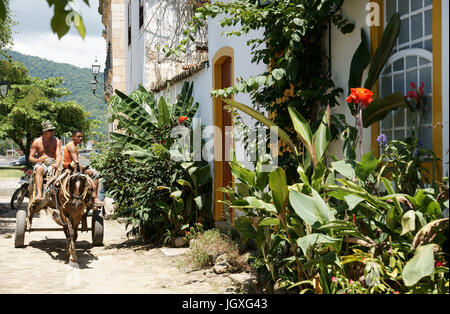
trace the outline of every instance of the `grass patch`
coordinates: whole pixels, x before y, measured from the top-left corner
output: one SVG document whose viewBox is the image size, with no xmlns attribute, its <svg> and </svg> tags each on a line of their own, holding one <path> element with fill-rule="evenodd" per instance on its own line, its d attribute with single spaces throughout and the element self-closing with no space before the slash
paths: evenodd
<svg viewBox="0 0 450 314">
<path fill-rule="evenodd" d="M 0 167 L 0 178 L 16 178 L 20 179 L 24 174 L 20 169 L 22 167 Z"/>
<path fill-rule="evenodd" d="M 221 232 L 217 229 L 212 229 L 200 234 L 190 242 L 190 248 L 189 259 L 195 268 L 207 268 L 213 266 L 217 257 L 221 256 L 232 266 L 232 272 L 235 271 L 245 270 L 249 268 L 246 257 L 240 254 L 238 245 L 226 235 Z"/>
</svg>

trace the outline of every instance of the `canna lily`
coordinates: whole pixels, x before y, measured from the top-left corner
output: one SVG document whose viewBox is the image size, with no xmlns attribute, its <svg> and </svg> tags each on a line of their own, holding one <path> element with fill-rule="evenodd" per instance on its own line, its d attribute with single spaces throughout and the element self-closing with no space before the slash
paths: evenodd
<svg viewBox="0 0 450 314">
<path fill-rule="evenodd" d="M 362 111 L 368 107 L 373 100 L 373 93 L 369 89 L 363 88 L 351 88 L 351 94 L 345 99 L 349 103 L 358 104 L 357 112 L 355 113 L 356 121 L 357 126 L 359 135 L 358 142 L 359 143 L 361 156 L 363 156 L 362 140 L 363 132 L 363 124 Z"/>
<path fill-rule="evenodd" d="M 360 108 L 363 109 L 367 108 L 369 105 L 373 100 L 373 94 L 369 89 L 363 88 L 351 88 L 351 93 L 346 99 L 347 102 L 350 103 L 354 102 L 359 105 Z"/>
<path fill-rule="evenodd" d="M 180 116 L 178 120 L 179 123 L 181 124 L 188 120 L 188 117 L 184 116 Z"/>
</svg>

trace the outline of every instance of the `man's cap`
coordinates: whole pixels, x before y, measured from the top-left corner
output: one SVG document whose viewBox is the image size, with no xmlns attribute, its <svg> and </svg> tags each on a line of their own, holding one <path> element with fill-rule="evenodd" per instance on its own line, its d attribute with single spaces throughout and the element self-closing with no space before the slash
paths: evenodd
<svg viewBox="0 0 450 314">
<path fill-rule="evenodd" d="M 48 121 L 45 121 L 42 125 L 42 130 L 43 128 L 42 132 L 48 131 L 50 130 L 54 130 L 55 128 L 51 122 L 47 120 Z"/>
</svg>

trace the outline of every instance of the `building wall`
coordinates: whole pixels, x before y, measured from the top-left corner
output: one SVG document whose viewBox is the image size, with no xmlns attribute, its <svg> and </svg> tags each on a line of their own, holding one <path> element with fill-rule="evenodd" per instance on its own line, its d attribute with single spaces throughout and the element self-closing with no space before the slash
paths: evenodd
<svg viewBox="0 0 450 314">
<path fill-rule="evenodd" d="M 212 72 L 213 60 L 219 50 L 224 47 L 229 47 L 233 49 L 234 57 L 233 61 L 234 65 L 233 73 L 234 79 L 233 85 L 237 83 L 237 79 L 241 78 L 245 80 L 251 77 L 264 73 L 266 70 L 266 65 L 252 63 L 251 47 L 245 43 L 252 38 L 262 37 L 263 31 L 253 31 L 248 34 L 239 37 L 235 36 L 228 37 L 220 35 L 224 29 L 221 27 L 219 21 L 224 17 L 221 15 L 208 22 L 208 34 L 209 56 L 210 68 L 211 72 L 210 77 L 213 80 Z M 247 161 L 246 153 L 242 142 L 235 141 L 234 146 L 236 153 L 236 158 L 249 168 L 253 167 L 251 162 Z M 233 96 L 234 100 L 249 106 L 253 106 L 249 94 L 244 93 L 239 93 Z M 246 125 L 252 125 L 256 122 L 244 113 L 240 112 L 242 118 Z M 209 112 L 211 121 L 213 121 L 213 112 L 212 101 L 210 101 L 208 108 L 204 108 Z M 227 27 L 226 30 L 232 30 L 232 27 Z"/>
<path fill-rule="evenodd" d="M 144 84 L 144 67 L 145 45 L 145 38 L 143 30 L 145 27 L 145 22 L 143 27 L 139 28 L 139 1 L 135 0 L 125 0 L 125 32 L 126 66 L 126 75 L 127 79 L 126 92 L 128 94 L 138 88 L 139 84 Z M 131 44 L 128 46 L 128 23 L 131 23 Z"/>
<path fill-rule="evenodd" d="M 104 24 L 105 28 L 103 35 L 107 49 L 110 42 L 111 44 L 111 68 L 106 79 L 106 84 L 110 85 L 115 89 L 122 91 L 126 91 L 126 84 L 127 80 L 125 71 L 126 67 L 125 42 L 125 11 L 124 0 L 101 0 L 99 3 L 99 12 L 102 16 L 102 23 Z M 108 132 L 115 131 L 117 123 L 111 123 L 108 127 Z M 108 101 L 112 95 L 105 94 L 105 100 Z"/>
<path fill-rule="evenodd" d="M 125 60 L 126 56 L 125 51 L 126 47 L 125 26 L 125 0 L 112 0 L 111 11 L 111 22 L 110 29 L 111 27 L 110 37 L 112 48 L 112 56 L 113 76 L 112 85 L 114 89 L 117 89 L 122 91 L 126 90 L 126 64 Z"/>
</svg>

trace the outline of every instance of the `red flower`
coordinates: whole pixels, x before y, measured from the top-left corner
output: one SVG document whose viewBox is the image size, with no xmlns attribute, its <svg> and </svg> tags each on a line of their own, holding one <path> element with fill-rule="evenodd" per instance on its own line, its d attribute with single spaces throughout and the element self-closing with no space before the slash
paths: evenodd
<svg viewBox="0 0 450 314">
<path fill-rule="evenodd" d="M 334 275 L 331 279 L 332 282 L 337 282 L 338 280 Z"/>
<path fill-rule="evenodd" d="M 179 123 L 181 124 L 188 120 L 188 117 L 184 116 L 180 116 L 178 120 Z"/>
<path fill-rule="evenodd" d="M 373 94 L 370 90 L 363 88 L 351 88 L 351 94 L 345 100 L 349 103 L 354 102 L 359 105 L 361 109 L 363 109 L 367 108 L 372 101 Z"/>
<path fill-rule="evenodd" d="M 393 292 L 396 294 L 400 294 L 400 292 L 398 291 Z"/>
<path fill-rule="evenodd" d="M 439 261 L 437 263 L 436 261 L 435 267 L 439 267 L 443 266 L 443 263 Z"/>
<path fill-rule="evenodd" d="M 422 82 L 418 89 L 417 89 L 416 85 L 412 82 L 411 81 L 410 86 L 412 90 L 407 93 L 405 97 L 406 97 L 407 101 L 411 101 L 415 100 L 416 103 L 420 103 L 422 96 L 423 98 L 424 90 L 424 83 Z"/>
</svg>

